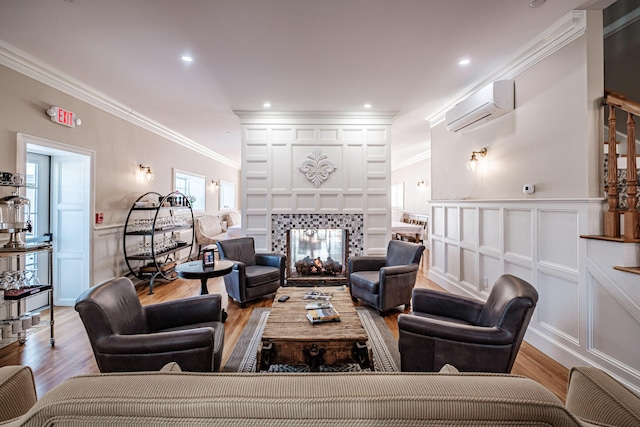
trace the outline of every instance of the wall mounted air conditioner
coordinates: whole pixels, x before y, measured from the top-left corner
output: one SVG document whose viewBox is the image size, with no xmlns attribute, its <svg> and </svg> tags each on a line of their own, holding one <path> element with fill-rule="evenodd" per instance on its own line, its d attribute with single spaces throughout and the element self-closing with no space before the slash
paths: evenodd
<svg viewBox="0 0 640 427">
<path fill-rule="evenodd" d="M 445 114 L 445 119 L 447 130 L 454 132 L 466 132 L 492 120 L 514 109 L 514 84 L 513 80 L 498 80 L 486 86 L 449 110 Z"/>
</svg>

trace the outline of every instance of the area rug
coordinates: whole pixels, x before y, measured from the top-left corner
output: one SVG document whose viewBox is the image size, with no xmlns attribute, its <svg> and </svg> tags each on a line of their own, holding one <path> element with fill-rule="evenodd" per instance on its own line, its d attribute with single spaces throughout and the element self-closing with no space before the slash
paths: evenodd
<svg viewBox="0 0 640 427">
<path fill-rule="evenodd" d="M 383 318 L 375 311 L 366 307 L 355 307 L 367 334 L 372 347 L 374 371 L 400 372 L 400 356 L 397 346 L 397 341 L 387 326 Z M 250 318 L 228 360 L 222 369 L 223 372 L 255 372 L 257 351 L 258 346 L 271 309 L 265 308 L 254 308 Z M 305 372 L 310 370 L 307 365 L 272 365 L 268 372 Z M 321 365 L 319 370 L 328 372 L 337 371 L 361 371 L 359 364 L 330 365 Z"/>
</svg>

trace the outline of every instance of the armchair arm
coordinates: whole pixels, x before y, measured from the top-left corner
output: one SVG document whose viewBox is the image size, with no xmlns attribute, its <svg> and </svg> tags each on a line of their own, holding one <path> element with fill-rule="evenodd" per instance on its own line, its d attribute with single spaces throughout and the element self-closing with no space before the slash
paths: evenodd
<svg viewBox="0 0 640 427">
<path fill-rule="evenodd" d="M 256 264 L 260 265 L 269 266 L 280 268 L 284 268 L 285 259 L 285 255 L 273 253 L 266 253 L 260 254 L 256 253 L 255 258 Z"/>
<path fill-rule="evenodd" d="M 418 270 L 419 267 L 418 264 L 407 264 L 409 265 L 388 266 L 380 268 L 380 272 L 381 276 L 391 277 L 391 276 L 404 274 L 411 273 Z"/>
<path fill-rule="evenodd" d="M 126 355 L 135 354 L 145 355 L 146 354 L 176 352 L 190 349 L 211 347 L 213 354 L 214 342 L 214 332 L 212 328 L 204 328 L 153 333 L 149 334 L 119 335 L 111 335 L 96 341 L 94 345 L 96 351 L 105 354 L 122 354 Z"/>
<path fill-rule="evenodd" d="M 608 374 L 595 367 L 580 366 L 570 369 L 566 400 L 566 406 L 568 410 L 582 421 L 591 425 L 617 425 L 621 426 L 640 425 L 640 397 L 634 393 Z"/>
<path fill-rule="evenodd" d="M 447 340 L 475 344 L 507 345 L 512 343 L 514 339 L 514 334 L 495 327 L 486 327 L 448 322 L 444 320 L 423 317 L 415 315 L 410 315 L 400 314 L 398 317 L 398 325 L 401 333 L 404 331 L 420 335 Z"/>
<path fill-rule="evenodd" d="M 0 423 L 23 415 L 36 403 L 37 397 L 34 379 L 32 370 L 27 366 L 5 366 L 0 368 L 0 401 L 2 404 L 0 407 Z"/>
<path fill-rule="evenodd" d="M 361 256 L 359 257 L 349 257 L 348 262 L 349 272 L 351 273 L 359 271 L 376 271 L 385 266 L 386 261 L 386 257 L 382 256 Z"/>
<path fill-rule="evenodd" d="M 414 311 L 419 312 L 462 320 L 466 322 L 472 323 L 476 322 L 484 305 L 483 302 L 470 298 L 458 295 L 428 289 L 418 288 L 414 288 L 412 302 Z"/>
<path fill-rule="evenodd" d="M 210 294 L 150 305 L 142 307 L 147 321 L 148 330 L 152 332 L 181 326 L 222 320 L 222 303 L 220 294 Z"/>
</svg>

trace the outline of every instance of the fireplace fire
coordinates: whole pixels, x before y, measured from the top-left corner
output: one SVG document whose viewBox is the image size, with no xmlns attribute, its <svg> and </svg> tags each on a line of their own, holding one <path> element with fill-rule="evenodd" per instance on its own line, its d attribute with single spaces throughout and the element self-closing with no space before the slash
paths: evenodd
<svg viewBox="0 0 640 427">
<path fill-rule="evenodd" d="M 311 229 L 294 229 L 287 230 L 287 271 L 288 281 L 294 282 L 309 279 L 318 279 L 330 281 L 332 277 L 344 280 L 348 245 L 347 230 L 323 228 Z"/>
</svg>

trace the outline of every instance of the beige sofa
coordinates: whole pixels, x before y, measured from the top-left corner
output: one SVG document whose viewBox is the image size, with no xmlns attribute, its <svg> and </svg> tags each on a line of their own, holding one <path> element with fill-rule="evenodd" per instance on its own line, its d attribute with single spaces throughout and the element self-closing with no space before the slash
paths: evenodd
<svg viewBox="0 0 640 427">
<path fill-rule="evenodd" d="M 170 364 L 160 372 L 85 375 L 68 379 L 45 395 L 35 404 L 35 388 L 29 367 L 13 366 L 0 368 L 0 420 L 18 417 L 1 425 L 23 426 L 63 425 L 67 426 L 148 425 L 215 425 L 308 426 L 321 424 L 361 426 L 454 425 L 531 425 L 560 426 L 595 425 L 640 426 L 640 405 L 639 398 L 602 371 L 592 368 L 575 368 L 571 371 L 566 406 L 553 394 L 535 381 L 520 376 L 497 374 L 424 373 L 309 373 L 301 374 L 217 373 L 207 374 L 179 372 L 176 364 Z"/>
</svg>

